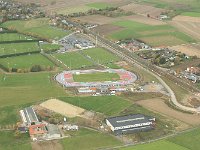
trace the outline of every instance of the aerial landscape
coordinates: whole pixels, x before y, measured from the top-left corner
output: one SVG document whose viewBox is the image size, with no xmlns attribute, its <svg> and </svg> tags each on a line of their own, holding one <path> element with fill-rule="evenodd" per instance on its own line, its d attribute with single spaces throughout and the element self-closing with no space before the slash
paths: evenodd
<svg viewBox="0 0 200 150">
<path fill-rule="evenodd" d="M 0 7 L 0 142 L 0 150 L 200 150 L 200 0 L 28 0 L 0 0 Z"/>
</svg>

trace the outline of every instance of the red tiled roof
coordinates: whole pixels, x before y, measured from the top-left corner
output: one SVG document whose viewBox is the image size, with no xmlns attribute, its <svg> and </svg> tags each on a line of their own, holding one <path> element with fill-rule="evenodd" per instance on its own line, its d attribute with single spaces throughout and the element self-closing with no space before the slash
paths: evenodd
<svg viewBox="0 0 200 150">
<path fill-rule="evenodd" d="M 38 125 L 31 125 L 29 128 L 29 133 L 30 135 L 43 134 L 47 132 L 45 127 L 47 126 L 44 124 L 40 124 Z"/>
</svg>

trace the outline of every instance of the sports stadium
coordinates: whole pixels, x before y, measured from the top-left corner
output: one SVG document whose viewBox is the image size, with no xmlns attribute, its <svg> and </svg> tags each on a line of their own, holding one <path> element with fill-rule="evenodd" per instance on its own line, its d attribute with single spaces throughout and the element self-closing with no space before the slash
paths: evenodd
<svg viewBox="0 0 200 150">
<path fill-rule="evenodd" d="M 137 76 L 133 73 L 125 70 L 123 69 L 111 69 L 101 70 L 97 70 L 91 69 L 93 70 L 80 70 L 64 71 L 59 74 L 56 75 L 55 78 L 57 82 L 66 87 L 109 87 L 120 86 L 124 86 L 129 85 L 133 83 L 137 80 Z M 88 75 L 89 77 L 89 74 L 97 74 L 99 73 L 104 73 L 113 74 L 117 74 L 118 78 L 116 80 L 116 78 L 112 80 L 108 81 L 104 81 L 88 82 L 78 82 L 74 80 L 74 76 Z"/>
</svg>

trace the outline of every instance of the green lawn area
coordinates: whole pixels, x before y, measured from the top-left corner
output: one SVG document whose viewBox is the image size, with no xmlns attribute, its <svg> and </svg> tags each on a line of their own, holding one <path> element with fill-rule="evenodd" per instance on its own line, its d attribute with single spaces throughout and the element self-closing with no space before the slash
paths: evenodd
<svg viewBox="0 0 200 150">
<path fill-rule="evenodd" d="M 48 43 L 46 44 L 41 44 L 40 46 L 43 51 L 47 53 L 55 51 L 59 49 L 60 49 L 61 45 L 56 44 L 52 44 Z"/>
<path fill-rule="evenodd" d="M 90 61 L 88 60 L 83 56 L 77 52 L 67 52 L 69 53 L 59 54 L 54 54 L 54 56 L 65 64 L 72 69 L 78 69 L 90 66 L 91 66 L 95 65 Z"/>
<path fill-rule="evenodd" d="M 123 148 L 120 150 L 190 150 L 181 146 L 165 140 L 160 140 L 162 141 L 157 141 L 152 143 L 139 145 L 133 146 L 131 147 Z"/>
<path fill-rule="evenodd" d="M 200 13 L 194 12 L 185 12 L 180 15 L 187 16 L 196 17 L 200 17 Z"/>
<path fill-rule="evenodd" d="M 54 76 L 56 74 L 51 73 L 47 73 L 43 72 L 44 73 L 37 73 L 17 74 L 0 74 L 0 98 L 1 96 L 0 103 L 0 107 L 15 105 L 27 104 L 28 103 L 35 102 L 53 97 L 68 96 L 65 92 L 61 87 L 56 84 L 54 80 L 50 80 L 50 78 Z"/>
<path fill-rule="evenodd" d="M 49 19 L 47 18 L 41 18 L 37 19 L 34 19 L 26 21 L 17 20 L 15 21 L 8 21 L 2 24 L 1 25 L 1 26 L 10 30 L 15 30 L 21 33 L 30 35 L 31 36 L 37 37 L 42 39 L 49 40 L 59 39 L 71 33 L 71 31 L 64 31 L 61 29 L 54 27 L 50 26 L 48 22 L 49 22 Z"/>
<path fill-rule="evenodd" d="M 59 14 L 69 14 L 81 12 L 86 12 L 91 9 L 91 7 L 84 5 L 78 5 L 78 6 L 63 8 L 65 9 L 61 9 L 56 12 Z"/>
<path fill-rule="evenodd" d="M 0 150 L 32 150 L 30 141 L 29 140 L 30 138 L 28 134 L 23 134 L 20 138 L 16 138 L 14 135 L 14 131 L 0 131 Z"/>
<path fill-rule="evenodd" d="M 5 68 L 9 68 L 24 69 L 29 69 L 33 66 L 35 65 L 39 65 L 46 68 L 47 66 L 51 67 L 55 65 L 45 57 L 43 55 L 39 54 L 31 54 L 29 55 L 25 55 L 13 57 L 1 58 L 0 60 L 0 64 L 4 66 Z"/>
<path fill-rule="evenodd" d="M 92 59 L 96 62 L 101 64 L 108 65 L 111 63 L 116 62 L 120 60 L 120 58 L 113 54 L 103 48 L 92 48 L 90 49 L 84 50 L 83 53 Z"/>
<path fill-rule="evenodd" d="M 34 40 L 35 38 L 21 34 L 15 33 L 0 33 L 0 42 L 9 41 L 14 41 L 29 40 Z"/>
<path fill-rule="evenodd" d="M 100 9 L 104 9 L 109 7 L 113 7 L 112 4 L 100 2 L 95 2 L 97 3 L 90 3 L 86 5 L 92 8 Z"/>
<path fill-rule="evenodd" d="M 100 96 L 96 97 L 93 96 L 89 97 L 60 97 L 59 99 L 63 101 L 79 107 L 81 107 L 87 110 L 92 110 L 98 112 L 106 114 L 104 115 L 112 116 L 116 115 L 122 111 L 126 108 L 130 106 L 131 104 L 130 102 L 122 98 L 115 96 Z"/>
<path fill-rule="evenodd" d="M 195 42 L 192 38 L 185 34 L 181 32 L 180 32 L 175 28 L 169 25 L 159 25 L 153 26 L 137 22 L 133 21 L 125 20 L 127 21 L 118 21 L 113 23 L 113 25 L 114 25 L 126 28 L 124 30 L 115 32 L 108 37 L 117 40 L 125 39 L 130 38 L 135 38 L 143 41 L 153 46 L 170 46 L 179 44 Z"/>
<path fill-rule="evenodd" d="M 199 149 L 200 143 L 199 144 L 200 134 L 200 128 L 199 128 L 197 129 L 196 129 L 192 131 L 185 133 L 179 135 L 171 138 L 170 137 L 169 141 L 181 146 L 188 148 L 190 150 L 195 150 Z"/>
<path fill-rule="evenodd" d="M 38 51 L 39 53 L 40 49 L 39 51 L 38 43 L 36 42 L 28 42 L 24 43 L 14 43 L 0 44 L 0 56 L 3 55 L 15 54 L 20 53 L 33 52 Z"/>
<path fill-rule="evenodd" d="M 64 149 L 75 150 L 81 149 L 82 150 L 92 150 L 101 148 L 105 148 L 117 146 L 121 145 L 122 143 L 115 138 L 107 134 L 96 132 L 98 131 L 94 131 L 86 129 L 80 129 L 80 130 L 76 132 L 79 132 L 75 134 L 78 134 L 69 138 L 66 138 L 61 140 L 61 144 L 63 145 Z"/>
<path fill-rule="evenodd" d="M 119 75 L 116 73 L 109 73 L 107 72 L 103 73 L 99 72 L 97 73 L 87 74 L 73 75 L 73 78 L 75 82 L 90 82 L 105 81 L 116 81 L 120 79 Z"/>
</svg>

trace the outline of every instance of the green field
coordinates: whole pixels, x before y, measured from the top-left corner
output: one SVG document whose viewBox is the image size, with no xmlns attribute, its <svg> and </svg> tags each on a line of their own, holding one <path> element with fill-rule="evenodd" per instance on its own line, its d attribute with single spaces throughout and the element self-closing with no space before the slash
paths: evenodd
<svg viewBox="0 0 200 150">
<path fill-rule="evenodd" d="M 106 115 L 111 116 L 116 115 L 122 111 L 126 108 L 130 106 L 131 104 L 130 102 L 122 98 L 115 96 L 104 96 L 96 97 L 93 96 L 89 97 L 64 97 L 58 98 L 61 100 L 74 105 L 77 106 L 81 107 L 87 110 L 91 110 L 102 113 Z"/>
<path fill-rule="evenodd" d="M 25 104 L 42 100 L 47 99 L 51 97 L 56 97 L 65 96 L 67 95 L 63 89 L 55 83 L 56 82 L 50 78 L 55 74 L 49 73 L 29 73 L 27 74 L 0 74 L 0 98 L 1 96 L 0 103 L 0 107 L 8 106 L 10 105 L 14 105 L 19 106 L 17 105 Z"/>
<path fill-rule="evenodd" d="M 40 65 L 42 67 L 46 68 L 48 65 L 48 67 L 52 67 L 55 65 L 45 57 L 40 54 L 31 54 L 29 55 L 25 55 L 13 57 L 3 58 L 0 59 L 0 64 L 4 66 L 5 68 L 9 68 L 24 69 L 29 69 L 33 66 L 36 65 Z"/>
<path fill-rule="evenodd" d="M 102 48 L 91 48 L 93 49 L 88 49 L 83 51 L 83 53 L 96 62 L 100 64 L 107 65 L 109 65 L 120 60 L 118 56 L 117 58 L 117 56 Z"/>
<path fill-rule="evenodd" d="M 122 143 L 115 138 L 107 134 L 96 132 L 98 131 L 94 131 L 86 129 L 79 129 L 81 130 L 77 131 L 76 136 L 73 136 L 69 138 L 64 138 L 66 139 L 61 140 L 61 144 L 62 144 L 65 150 L 69 149 L 70 150 L 80 150 L 78 149 L 85 150 L 92 150 L 102 148 L 106 148 L 110 147 L 117 146 L 121 145 Z"/>
<path fill-rule="evenodd" d="M 57 44 L 53 44 L 47 43 L 49 44 L 41 44 L 40 46 L 41 50 L 42 50 L 47 53 L 53 52 L 59 49 L 60 49 L 61 46 Z"/>
<path fill-rule="evenodd" d="M 123 148 L 120 150 L 190 150 L 181 146 L 165 140 L 161 140 L 163 141 L 159 141 L 148 144 L 144 144 L 131 147 Z"/>
<path fill-rule="evenodd" d="M 196 17 L 200 17 L 200 13 L 194 12 L 185 12 L 180 15 L 187 16 Z"/>
<path fill-rule="evenodd" d="M 0 42 L 9 41 L 14 41 L 29 40 L 34 40 L 35 38 L 21 34 L 15 33 L 0 33 Z"/>
<path fill-rule="evenodd" d="M 92 8 L 99 9 L 104 9 L 109 7 L 113 7 L 112 4 L 100 2 L 95 2 L 97 3 L 90 3 L 86 5 L 90 7 Z"/>
<path fill-rule="evenodd" d="M 48 24 L 49 20 L 48 18 L 39 18 L 41 19 L 36 19 L 25 21 L 15 20 L 17 21 L 8 21 L 2 24 L 1 26 L 10 30 L 15 30 L 21 33 L 30 35 L 31 36 L 40 38 L 46 40 L 54 40 L 59 39 L 69 34 L 71 32 L 69 31 L 64 31 L 61 29 L 54 27 L 53 27 Z"/>
<path fill-rule="evenodd" d="M 120 40 L 130 38 L 134 38 L 145 42 L 146 43 L 151 45 L 152 46 L 170 46 L 179 44 L 195 42 L 192 38 L 181 32 L 180 32 L 175 28 L 169 25 L 159 25 L 153 26 L 137 22 L 128 20 L 126 21 L 118 21 L 113 23 L 113 25 L 114 25 L 126 28 L 125 29 L 121 31 L 118 31 L 110 35 L 109 38 L 115 39 L 116 40 Z"/>
<path fill-rule="evenodd" d="M 116 73 L 112 73 L 104 72 L 106 73 L 97 72 L 99 73 L 84 74 L 77 75 L 73 75 L 73 78 L 75 82 L 91 82 L 106 81 L 116 81 L 120 79 L 119 75 Z"/>
<path fill-rule="evenodd" d="M 31 149 L 31 144 L 29 140 L 29 135 L 27 134 L 22 135 L 21 137 L 17 138 L 14 136 L 14 132 L 12 131 L 0 131 L 0 150 L 31 150 L 32 148 Z"/>
<path fill-rule="evenodd" d="M 39 46 L 38 48 L 38 43 L 36 42 L 26 42 L 24 43 L 12 43 L 0 44 L 0 56 L 14 54 L 23 53 L 40 51 Z"/>
<path fill-rule="evenodd" d="M 65 64 L 72 69 L 78 69 L 90 66 L 91 66 L 95 65 L 90 61 L 88 60 L 83 56 L 77 52 L 67 52 L 69 53 L 61 54 L 54 54 L 54 56 Z"/>
<path fill-rule="evenodd" d="M 81 5 L 82 6 L 79 5 L 74 7 L 69 7 L 62 9 L 58 10 L 57 13 L 60 14 L 69 14 L 81 12 L 86 12 L 91 9 L 91 7 L 84 5 L 83 6 Z"/>
</svg>

